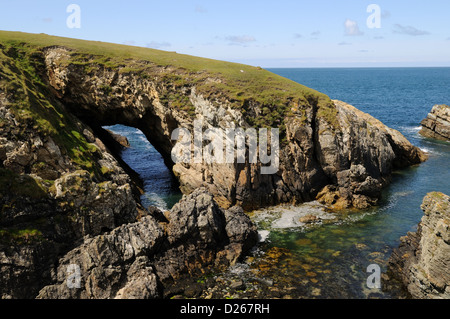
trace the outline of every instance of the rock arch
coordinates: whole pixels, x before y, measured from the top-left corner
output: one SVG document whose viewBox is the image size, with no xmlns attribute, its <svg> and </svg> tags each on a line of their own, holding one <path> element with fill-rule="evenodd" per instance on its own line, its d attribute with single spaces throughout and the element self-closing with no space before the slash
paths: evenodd
<svg viewBox="0 0 450 319">
<path fill-rule="evenodd" d="M 70 50 L 64 48 L 52 47 L 44 51 L 47 78 L 55 94 L 70 111 L 94 128 L 104 125 L 122 124 L 140 129 L 151 143 L 162 155 L 166 164 L 178 178 L 182 192 L 186 194 L 205 186 L 214 196 L 216 201 L 225 208 L 238 204 L 249 209 L 281 203 L 296 203 L 314 200 L 317 196 L 323 202 L 341 208 L 351 207 L 364 208 L 376 203 L 382 187 L 388 183 L 392 169 L 422 162 L 427 158 L 419 149 L 413 146 L 398 132 L 387 127 L 372 117 L 343 102 L 337 101 L 330 102 L 336 114 L 330 115 L 319 109 L 318 101 L 312 98 L 302 103 L 303 117 L 288 116 L 284 119 L 286 139 L 280 150 L 280 169 L 276 174 L 264 175 L 260 172 L 261 164 L 212 164 L 202 163 L 194 164 L 172 163 L 171 152 L 174 145 L 170 135 L 175 128 L 186 128 L 192 131 L 195 118 L 202 120 L 205 128 L 226 128 L 231 126 L 250 127 L 246 120 L 252 114 L 262 113 L 263 105 L 246 102 L 246 118 L 243 110 L 233 108 L 230 101 L 216 99 L 198 94 L 194 83 L 179 80 L 188 76 L 178 69 L 154 65 L 149 62 L 133 61 L 129 63 L 146 63 L 150 66 L 143 72 L 133 72 L 128 65 L 111 68 L 89 61 L 83 64 L 71 62 Z M 171 96 L 176 96 L 181 105 L 174 100 Z"/>
</svg>

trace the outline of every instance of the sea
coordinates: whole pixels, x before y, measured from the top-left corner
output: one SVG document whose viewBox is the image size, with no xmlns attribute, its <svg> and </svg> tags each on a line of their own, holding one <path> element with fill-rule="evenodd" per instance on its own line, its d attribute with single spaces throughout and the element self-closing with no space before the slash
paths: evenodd
<svg viewBox="0 0 450 319">
<path fill-rule="evenodd" d="M 373 116 L 388 126 L 399 131 L 413 144 L 429 154 L 428 161 L 419 165 L 394 172 L 392 182 L 383 192 L 381 201 L 377 207 L 361 211 L 351 211 L 336 215 L 328 213 L 317 203 L 269 208 L 249 213 L 259 229 L 261 241 L 250 257 L 240 265 L 242 277 L 259 275 L 295 292 L 293 297 L 329 299 L 365 299 L 370 298 L 393 299 L 406 297 L 403 290 L 385 286 L 377 279 L 386 271 L 387 261 L 393 249 L 398 246 L 401 237 L 416 229 L 423 215 L 420 206 L 425 195 L 433 191 L 439 191 L 450 195 L 450 143 L 422 137 L 419 133 L 421 120 L 425 118 L 435 104 L 450 104 L 450 68 L 284 68 L 267 70 L 326 94 L 331 98 L 344 101 Z M 142 132 L 134 128 L 118 125 L 106 127 L 127 137 L 131 147 L 123 151 L 122 158 L 143 178 L 145 194 L 141 195 L 144 206 L 157 206 L 164 210 L 170 209 L 182 196 L 174 176 L 164 164 L 162 157 L 147 140 Z M 314 211 L 321 216 L 320 223 L 310 224 L 298 223 L 299 217 Z"/>
</svg>

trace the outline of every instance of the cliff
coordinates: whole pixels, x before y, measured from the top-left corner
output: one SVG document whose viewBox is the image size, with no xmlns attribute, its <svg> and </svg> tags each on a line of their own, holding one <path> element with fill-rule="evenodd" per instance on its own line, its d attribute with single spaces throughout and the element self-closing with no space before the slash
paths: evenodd
<svg viewBox="0 0 450 319">
<path fill-rule="evenodd" d="M 119 290 L 128 286 L 123 272 L 135 269 L 133 262 L 139 259 L 144 270 L 156 274 L 158 266 L 154 262 L 155 250 L 162 254 L 172 250 L 170 235 L 171 220 L 160 214 L 152 215 L 139 202 L 139 184 L 114 150 L 119 147 L 109 133 L 102 129 L 103 125 L 122 124 L 139 128 L 163 157 L 167 166 L 172 169 L 184 194 L 194 194 L 198 188 L 211 195 L 210 201 L 225 209 L 219 216 L 235 211 L 235 205 L 248 209 L 288 202 L 297 203 L 318 199 L 337 208 L 355 207 L 364 208 L 377 203 L 382 187 L 388 183 L 392 170 L 422 162 L 427 158 L 419 149 L 411 145 L 400 133 L 387 127 L 372 117 L 343 102 L 330 100 L 327 96 L 259 68 L 142 48 L 14 32 L 0 32 L 0 237 L 1 293 L 3 297 L 35 297 L 44 286 L 52 285 L 40 295 L 56 297 L 61 288 L 60 270 L 55 265 L 68 263 L 74 258 L 79 262 L 83 251 L 99 250 L 96 245 L 110 246 L 120 241 L 126 246 L 133 236 L 122 238 L 123 232 L 134 231 L 146 223 L 157 230 L 156 224 L 163 223 L 158 240 L 149 243 L 130 259 L 120 256 L 112 263 L 121 265 L 116 284 L 106 293 L 80 292 L 79 297 L 119 297 Z M 185 163 L 173 163 L 171 153 L 177 142 L 171 136 L 175 128 L 194 129 L 195 120 L 202 121 L 202 130 L 211 129 L 276 127 L 280 132 L 279 169 L 275 174 L 261 174 L 262 163 Z M 238 233 L 230 236 L 221 224 L 220 236 L 204 246 L 210 257 L 193 254 L 193 263 L 215 264 L 212 257 L 220 254 L 241 255 L 228 245 L 234 237 L 244 248 L 254 232 L 253 226 L 244 222 Z M 104 262 L 100 260 L 94 266 L 81 269 L 84 276 L 88 276 Z M 181 266 L 172 272 L 174 278 L 188 270 Z M 160 290 L 152 290 L 150 296 L 162 295 Z"/>
<path fill-rule="evenodd" d="M 417 232 L 411 232 L 401 239 L 399 247 L 394 250 L 389 260 L 387 273 L 390 279 L 395 279 L 399 280 L 409 293 L 412 298 L 423 299 L 450 299 L 450 197 L 441 193 L 434 192 L 427 195 L 424 199 L 421 207 L 424 212 L 424 216 L 418 226 Z"/>
<path fill-rule="evenodd" d="M 422 128 L 419 133 L 424 136 L 441 140 L 450 140 L 450 106 L 446 105 L 435 105 L 425 119 L 421 122 Z"/>
</svg>

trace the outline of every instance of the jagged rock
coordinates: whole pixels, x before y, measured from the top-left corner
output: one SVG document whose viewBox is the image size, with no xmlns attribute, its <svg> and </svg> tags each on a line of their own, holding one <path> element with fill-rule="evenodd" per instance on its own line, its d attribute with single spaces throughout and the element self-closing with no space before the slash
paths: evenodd
<svg viewBox="0 0 450 319">
<path fill-rule="evenodd" d="M 398 279 L 413 298 L 422 299 L 450 299 L 450 197 L 441 193 L 434 192 L 427 195 L 424 199 L 421 207 L 425 214 L 419 224 L 417 232 L 409 232 L 406 237 L 402 237 L 399 247 L 393 251 L 388 263 L 388 270 L 387 274 L 390 279 Z"/>
<path fill-rule="evenodd" d="M 421 122 L 422 128 L 419 133 L 424 136 L 441 140 L 450 140 L 450 106 L 446 105 L 435 105 L 425 119 Z"/>
<path fill-rule="evenodd" d="M 90 146 L 97 151 L 90 164 L 91 172 L 82 169 L 55 139 L 38 130 L 30 123 L 17 120 L 11 109 L 11 98 L 6 98 L 0 90 L 0 120 L 2 124 L 0 131 L 0 222 L 0 298 L 34 298 L 39 290 L 51 280 L 51 267 L 61 255 L 74 248 L 84 235 L 97 235 L 136 220 L 138 203 L 133 195 L 130 178 L 111 155 L 105 150 L 101 153 L 94 142 Z M 100 172 L 102 167 L 107 168 L 108 176 L 95 175 L 95 167 Z M 20 134 L 13 130 L 19 129 Z"/>
<path fill-rule="evenodd" d="M 207 271 L 208 267 L 230 265 L 257 242 L 257 234 L 255 226 L 249 224 L 248 217 L 240 210 L 224 212 L 205 189 L 200 189 L 187 196 L 174 206 L 169 215 L 169 223 L 164 229 L 150 216 L 143 217 L 139 222 L 119 227 L 107 234 L 91 238 L 86 238 L 83 244 L 71 251 L 58 262 L 55 279 L 56 283 L 43 288 L 40 292 L 38 298 L 156 298 L 163 296 L 165 288 L 170 288 L 178 280 L 187 274 L 201 273 Z M 66 283 L 71 278 L 68 269 L 70 265 L 79 265 L 81 281 L 80 288 L 71 288 Z M 226 225 L 231 225 L 233 230 L 227 230 Z M 239 245 L 239 250 L 233 245 Z"/>
<path fill-rule="evenodd" d="M 95 235 L 101 233 L 103 229 L 113 229 L 119 225 L 136 220 L 137 214 L 136 204 L 133 198 L 131 188 L 129 184 L 125 184 L 121 186 L 109 181 L 98 184 L 92 181 L 90 174 L 86 171 L 75 171 L 77 172 L 65 174 L 54 182 L 51 192 L 54 192 L 54 198 L 63 203 L 68 203 L 71 207 L 71 209 L 80 212 L 72 218 L 78 226 L 78 232 L 83 236 L 88 234 Z"/>
<path fill-rule="evenodd" d="M 146 276 L 151 272 L 147 263 L 139 259 L 139 264 L 135 263 L 138 257 L 151 255 L 158 249 L 164 238 L 163 231 L 155 221 L 149 217 L 145 217 L 138 223 L 130 224 L 117 228 L 110 233 L 92 238 L 86 238 L 84 243 L 70 252 L 60 260 L 56 273 L 56 278 L 59 284 L 44 287 L 39 294 L 38 298 L 49 298 L 53 299 L 66 298 L 102 299 L 107 298 L 115 298 L 120 289 L 120 296 L 133 294 L 127 286 L 128 281 L 136 279 L 133 275 L 145 274 Z M 81 278 L 81 288 L 74 288 L 67 284 L 71 274 L 68 270 L 70 265 L 75 265 L 80 268 Z M 143 290 L 141 294 L 147 294 L 148 290 Z M 150 280 L 143 276 L 142 280 Z M 151 287 L 151 283 L 146 283 Z"/>
<path fill-rule="evenodd" d="M 225 211 L 225 221 L 226 225 L 225 230 L 231 244 L 243 244 L 242 248 L 245 252 L 254 246 L 258 240 L 255 236 L 257 232 L 256 226 L 252 223 L 249 217 L 244 213 L 243 209 L 239 206 L 235 206 Z"/>
</svg>

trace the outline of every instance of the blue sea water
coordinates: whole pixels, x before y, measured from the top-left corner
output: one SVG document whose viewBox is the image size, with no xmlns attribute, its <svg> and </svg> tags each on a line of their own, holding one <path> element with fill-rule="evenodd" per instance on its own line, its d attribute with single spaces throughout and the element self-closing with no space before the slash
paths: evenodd
<svg viewBox="0 0 450 319">
<path fill-rule="evenodd" d="M 429 160 L 420 165 L 395 172 L 390 186 L 385 189 L 381 203 L 378 207 L 351 215 L 339 223 L 332 223 L 308 230 L 271 231 L 266 243 L 261 248 L 262 252 L 276 248 L 287 249 L 289 256 L 272 264 L 272 272 L 275 282 L 280 281 L 297 288 L 305 296 L 315 298 L 366 298 L 370 297 L 391 298 L 401 296 L 401 292 L 369 289 L 366 284 L 368 265 L 377 264 L 384 270 L 392 249 L 398 245 L 400 237 L 415 229 L 423 214 L 420 208 L 423 198 L 430 191 L 440 191 L 450 195 L 450 143 L 424 138 L 418 134 L 421 121 L 435 104 L 450 104 L 450 68 L 329 68 L 325 69 L 270 69 L 268 70 L 326 94 L 331 98 L 344 101 L 373 116 L 392 128 L 397 129 L 412 143 L 429 153 Z M 131 147 L 123 152 L 122 157 L 145 180 L 145 193 L 142 197 L 143 205 L 154 205 L 168 210 L 180 199 L 181 195 L 173 176 L 164 164 L 160 155 L 139 130 L 118 125 L 108 128 L 129 138 Z"/>
</svg>

